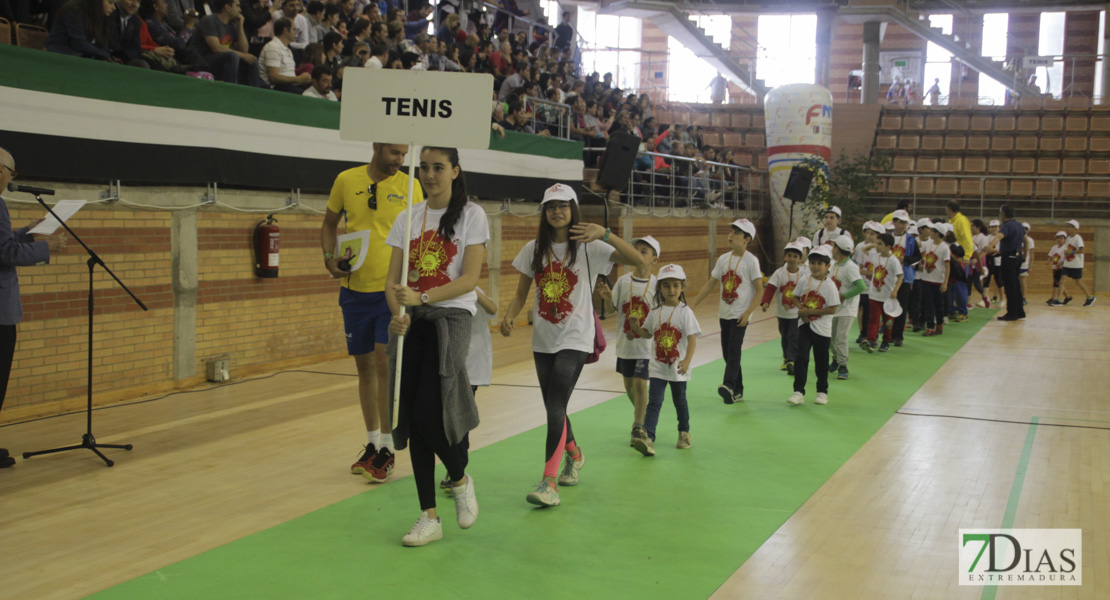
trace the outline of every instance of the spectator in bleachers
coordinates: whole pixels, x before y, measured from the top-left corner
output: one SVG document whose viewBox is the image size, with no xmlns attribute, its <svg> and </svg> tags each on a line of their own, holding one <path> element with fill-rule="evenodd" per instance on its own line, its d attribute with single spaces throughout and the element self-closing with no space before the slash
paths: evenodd
<svg viewBox="0 0 1110 600">
<path fill-rule="evenodd" d="M 454 43 L 462 41 L 459 37 L 460 33 L 465 37 L 465 32 L 461 32 L 461 21 L 457 14 L 449 14 L 443 22 L 436 33 L 436 37 L 441 40 L 448 43 Z"/>
<path fill-rule="evenodd" d="M 323 36 L 329 31 L 329 27 L 325 23 L 326 12 L 324 3 L 319 0 L 313 0 L 308 3 L 303 15 L 306 19 L 308 23 L 308 43 L 320 42 Z M 338 12 L 338 8 L 336 8 L 336 15 Z"/>
<path fill-rule="evenodd" d="M 604 146 L 609 136 L 608 132 L 613 120 L 603 121 L 598 118 L 598 106 L 596 100 L 590 99 L 585 102 L 586 108 L 584 118 L 585 123 L 588 129 L 592 129 L 595 132 L 593 145 L 600 146 Z"/>
<path fill-rule="evenodd" d="M 341 51 L 341 56 L 349 56 L 353 50 L 355 44 L 362 42 L 368 42 L 372 25 L 366 20 L 359 19 L 349 27 L 345 43 Z"/>
<path fill-rule="evenodd" d="M 274 19 L 272 11 L 271 0 L 249 0 L 241 6 L 243 17 L 243 29 L 247 37 L 248 53 L 257 56 L 261 49 L 272 37 L 272 27 Z"/>
<path fill-rule="evenodd" d="M 192 32 L 199 17 L 195 5 L 194 0 L 167 0 L 167 9 L 164 21 L 171 31 L 178 35 L 183 35 L 187 31 Z"/>
<path fill-rule="evenodd" d="M 530 68 L 526 62 L 520 62 L 515 65 L 515 72 L 504 79 L 499 92 L 499 99 L 505 101 L 513 91 L 523 86 L 526 81 L 530 79 Z"/>
<path fill-rule="evenodd" d="M 307 97 L 323 99 L 334 101 L 338 100 L 335 94 L 331 89 L 332 76 L 329 70 L 323 67 L 316 67 L 311 74 L 311 85 L 301 94 Z"/>
<path fill-rule="evenodd" d="M 117 0 L 116 9 L 108 18 L 108 50 L 119 62 L 133 66 L 150 69 L 150 65 L 142 58 L 143 51 L 141 41 L 141 20 L 136 14 L 139 4 L 139 0 Z"/>
<path fill-rule="evenodd" d="M 202 18 L 199 22 L 192 43 L 202 57 L 201 68 L 213 74 L 217 79 L 230 83 L 238 83 L 258 87 L 260 83 L 257 58 L 248 52 L 248 38 L 244 28 L 244 21 L 239 0 L 211 0 L 209 6 L 213 13 Z"/>
<path fill-rule="evenodd" d="M 69 0 L 59 11 L 46 43 L 46 49 L 53 52 L 103 60 L 114 60 L 108 49 L 108 17 L 115 8 L 112 0 Z"/>
<path fill-rule="evenodd" d="M 307 18 L 302 14 L 300 14 L 301 4 L 300 0 L 282 0 L 279 10 L 272 13 L 276 28 L 276 21 L 283 17 L 291 21 L 293 28 L 293 41 L 288 44 L 289 48 L 300 53 L 309 41 L 309 23 Z M 275 37 L 279 34 L 274 32 Z"/>
<path fill-rule="evenodd" d="M 340 22 L 342 23 L 348 28 L 358 19 L 359 15 L 355 5 L 355 0 L 340 0 L 338 5 L 340 9 Z"/>
<path fill-rule="evenodd" d="M 296 74 L 309 73 L 310 75 L 316 67 L 324 64 L 324 57 L 323 44 L 320 42 L 311 42 L 305 47 L 302 63 L 296 67 Z"/>
<path fill-rule="evenodd" d="M 307 86 L 312 83 L 311 76 L 305 72 L 298 76 L 295 72 L 296 64 L 290 46 L 296 34 L 292 20 L 283 17 L 276 20 L 273 27 L 274 38 L 264 46 L 259 58 L 260 67 L 259 71 L 261 80 L 275 90 L 291 93 L 302 94 Z M 297 0 L 289 0 L 287 4 Z"/>
<path fill-rule="evenodd" d="M 405 32 L 404 27 L 401 21 L 392 21 L 387 23 L 387 36 L 386 43 L 390 48 L 390 52 L 401 52 L 401 43 L 405 38 Z"/>
<path fill-rule="evenodd" d="M 147 49 L 147 42 L 144 40 L 144 56 L 149 60 L 160 62 L 161 57 L 167 56 L 183 67 L 192 66 L 199 62 L 199 58 L 188 44 L 192 34 L 191 29 L 186 29 L 183 34 L 176 33 L 165 21 L 168 5 L 166 0 L 141 0 L 139 14 L 147 30 L 147 36 L 156 47 L 152 49 Z M 169 51 L 161 50 L 169 47 Z"/>
<path fill-rule="evenodd" d="M 371 46 L 371 54 L 365 66 L 368 68 L 374 68 L 379 69 L 384 68 L 389 55 L 388 47 L 384 44 L 375 44 Z"/>
<path fill-rule="evenodd" d="M 384 22 L 378 4 L 371 3 L 361 10 L 362 16 L 372 24 L 378 22 Z"/>
<path fill-rule="evenodd" d="M 461 59 L 458 45 L 454 44 L 447 44 L 443 49 L 442 56 L 440 60 L 440 64 L 441 70 L 452 72 L 462 72 L 466 70 L 462 60 Z"/>
<path fill-rule="evenodd" d="M 370 46 L 365 42 L 359 42 L 354 48 L 351 56 L 341 61 L 341 65 L 338 72 L 341 73 L 344 68 L 349 67 L 353 67 L 358 68 L 365 67 L 370 57 Z"/>
<path fill-rule="evenodd" d="M 489 53 L 490 67 L 490 72 L 497 78 L 501 78 L 508 75 L 511 67 L 509 63 L 512 53 L 510 44 L 507 41 L 502 43 L 498 46 L 498 50 Z"/>
<path fill-rule="evenodd" d="M 571 17 L 570 12 L 564 11 L 562 15 L 561 23 L 555 29 L 555 38 L 554 47 L 560 50 L 571 47 L 574 36 L 574 28 L 570 25 Z"/>
<path fill-rule="evenodd" d="M 343 37 L 339 34 L 334 32 L 330 32 L 323 38 L 323 50 L 324 54 L 323 61 L 320 66 L 326 67 L 333 74 L 333 87 L 339 90 L 340 86 L 335 80 L 337 79 L 341 80 L 342 76 L 340 71 L 343 63 L 342 53 L 345 47 Z M 353 54 L 355 46 L 352 45 L 351 52 Z M 356 46 L 362 42 L 355 42 Z"/>
<path fill-rule="evenodd" d="M 508 103 L 508 109 L 505 118 L 500 124 L 502 128 L 523 133 L 536 134 L 525 116 L 525 104 L 518 99 L 514 99 Z M 538 135 L 546 136 L 550 133 L 545 129 L 538 132 Z"/>
</svg>

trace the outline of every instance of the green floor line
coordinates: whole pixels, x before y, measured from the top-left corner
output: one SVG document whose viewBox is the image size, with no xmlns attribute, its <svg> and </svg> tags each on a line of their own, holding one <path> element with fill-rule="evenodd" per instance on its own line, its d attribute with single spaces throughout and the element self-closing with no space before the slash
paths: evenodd
<svg viewBox="0 0 1110 600">
<path fill-rule="evenodd" d="M 1005 510 L 1001 529 L 1012 529 L 1019 503 L 1030 458 L 1034 444 L 1036 432 L 1041 417 L 1033 417 L 1028 428 L 1021 456 L 1019 460 Z M 983 600 L 993 600 L 997 593 L 997 585 L 985 586 L 980 597 Z"/>
<path fill-rule="evenodd" d="M 969 323 L 949 326 L 943 336 L 928 338 L 907 334 L 906 347 L 869 355 L 854 349 L 849 381 L 830 380 L 830 404 L 815 407 L 812 372 L 805 405 L 791 408 L 785 401 L 792 391 L 791 379 L 778 370 L 781 359 L 778 339 L 744 351 L 745 402 L 726 407 L 715 392 L 724 368 L 721 360 L 697 368 L 689 388 L 693 448 L 676 451 L 676 420 L 669 399 L 663 409 L 654 458 L 643 458 L 627 446 L 632 407 L 623 395 L 571 415 L 575 434 L 587 458 L 580 486 L 561 488 L 562 506 L 536 510 L 523 499 L 542 471 L 544 428 L 534 429 L 473 452 L 470 465 L 482 513 L 472 530 L 458 530 L 450 498 L 439 501 L 445 538 L 424 548 L 403 548 L 399 542 L 419 513 L 412 478 L 398 480 L 90 596 L 97 600 L 125 600 L 221 598 L 281 600 L 382 597 L 400 593 L 413 598 L 501 598 L 554 595 L 571 598 L 707 598 L 892 416 L 931 376 L 991 318 L 995 311 L 975 310 Z M 529 390 L 520 398 L 542 411 L 538 392 Z M 296 482 L 291 480 L 288 493 L 300 493 Z"/>
</svg>

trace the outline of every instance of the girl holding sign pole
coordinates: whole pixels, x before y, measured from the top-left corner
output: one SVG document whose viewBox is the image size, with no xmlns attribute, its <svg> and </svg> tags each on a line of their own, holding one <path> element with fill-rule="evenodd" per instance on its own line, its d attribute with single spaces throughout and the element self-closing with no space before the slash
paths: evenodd
<svg viewBox="0 0 1110 600">
<path fill-rule="evenodd" d="M 478 515 L 474 478 L 466 472 L 468 454 L 464 441 L 467 433 L 478 425 L 478 414 L 466 369 L 466 353 L 456 349 L 468 347 L 476 301 L 475 288 L 479 278 L 489 234 L 488 219 L 479 205 L 469 202 L 456 148 L 425 147 L 420 154 L 419 176 L 428 197 L 424 203 L 412 206 L 411 230 L 405 233 L 406 214 L 402 213 L 394 222 L 385 243 L 393 248 L 387 278 L 390 294 L 386 295 L 393 313 L 389 351 L 391 361 L 397 360 L 397 336 L 404 335 L 400 386 L 394 439 L 398 449 L 409 448 L 421 513 L 411 531 L 401 539 L 404 546 L 420 546 L 442 538 L 442 523 L 436 512 L 435 457 L 439 457 L 449 472 L 459 528 L 466 529 L 474 524 Z M 410 237 L 408 273 L 402 273 L 405 234 Z M 395 390 L 391 364 L 389 394 Z M 410 307 L 410 313 L 400 316 L 400 307 Z"/>
<path fill-rule="evenodd" d="M 535 365 L 547 416 L 547 431 L 543 479 L 526 498 L 529 503 L 545 507 L 558 505 L 560 501 L 557 485 L 576 485 L 585 459 L 575 440 L 566 412 L 568 403 L 588 354 L 594 349 L 596 320 L 593 313 L 591 284 L 595 275 L 607 272 L 611 262 L 638 268 L 644 259 L 635 248 L 600 225 L 581 223 L 577 197 L 573 189 L 564 184 L 555 184 L 545 191 L 541 206 L 543 211 L 537 238 L 524 246 L 512 264 L 521 273 L 515 295 L 500 326 L 502 335 L 509 337 L 514 329 L 514 321 L 526 302 L 528 292 L 535 279 L 536 291 L 532 310 L 534 324 L 532 342 Z M 568 455 L 561 472 L 559 468 L 564 452 Z"/>
</svg>

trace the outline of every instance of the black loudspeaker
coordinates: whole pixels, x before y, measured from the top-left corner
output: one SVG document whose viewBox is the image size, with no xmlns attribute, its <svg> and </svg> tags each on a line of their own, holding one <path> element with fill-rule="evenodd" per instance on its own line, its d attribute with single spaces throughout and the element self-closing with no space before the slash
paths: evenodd
<svg viewBox="0 0 1110 600">
<path fill-rule="evenodd" d="M 810 169 L 800 165 L 795 165 L 791 170 L 789 177 L 783 196 L 793 202 L 805 202 L 808 196 L 812 183 L 813 173 Z"/>
<path fill-rule="evenodd" d="M 631 173 L 641 140 L 634 135 L 623 131 L 615 133 L 611 136 L 606 148 L 604 159 L 597 178 L 597 182 L 606 188 L 623 192 L 627 189 Z"/>
</svg>

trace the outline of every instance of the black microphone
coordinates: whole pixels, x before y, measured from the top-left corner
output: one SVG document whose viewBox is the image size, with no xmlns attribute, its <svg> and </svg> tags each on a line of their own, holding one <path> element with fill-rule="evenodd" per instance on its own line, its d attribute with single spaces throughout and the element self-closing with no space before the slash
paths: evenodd
<svg viewBox="0 0 1110 600">
<path fill-rule="evenodd" d="M 38 195 L 55 195 L 55 190 L 30 186 L 14 184 L 14 182 L 8 184 L 7 189 L 12 192 L 23 192 Z"/>
</svg>

